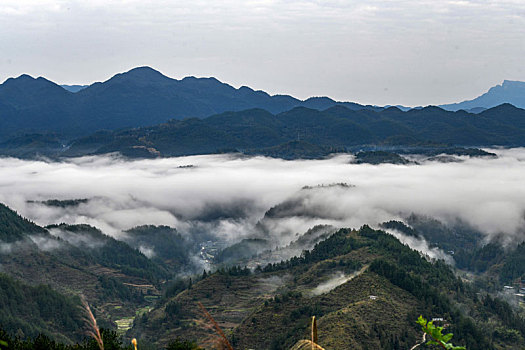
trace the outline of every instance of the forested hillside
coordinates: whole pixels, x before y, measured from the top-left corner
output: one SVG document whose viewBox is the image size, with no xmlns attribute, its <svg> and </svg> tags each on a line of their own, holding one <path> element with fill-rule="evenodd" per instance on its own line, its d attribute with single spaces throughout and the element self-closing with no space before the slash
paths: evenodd
<svg viewBox="0 0 525 350">
<path fill-rule="evenodd" d="M 34 336 L 41 332 L 48 335 L 63 335 L 65 339 L 81 340 L 82 335 L 78 327 L 71 324 L 71 319 L 78 313 L 77 306 L 73 306 L 70 297 L 84 295 L 92 305 L 97 314 L 100 324 L 106 327 L 115 328 L 117 320 L 135 316 L 137 310 L 150 306 L 152 301 L 159 296 L 162 285 L 173 273 L 172 267 L 152 260 L 127 244 L 105 235 L 96 228 L 86 225 L 52 225 L 44 229 L 21 217 L 2 204 L 0 208 L 1 219 L 0 224 L 0 261 L 2 272 L 32 287 L 24 287 L 19 283 L 14 284 L 7 276 L 3 281 L 3 287 L 13 287 L 5 290 L 6 296 L 3 300 L 7 308 L 2 315 L 4 320 L 1 324 L 4 330 L 15 333 L 20 329 L 21 334 Z M 60 318 L 56 319 L 58 310 L 62 310 L 65 321 Z M 58 304 L 63 305 L 50 312 Z M 49 303 L 41 300 L 49 298 Z"/>
<path fill-rule="evenodd" d="M 69 149 L 60 154 L 70 156 L 119 152 L 128 157 L 144 157 L 175 156 L 224 152 L 243 152 L 249 154 L 259 154 L 291 159 L 319 157 L 332 153 L 370 147 L 397 149 L 411 148 L 419 152 L 431 152 L 448 149 L 451 145 L 470 146 L 512 146 L 525 145 L 525 111 L 507 104 L 490 109 L 479 114 L 471 114 L 463 111 L 451 112 L 435 107 L 431 107 L 405 112 L 393 107 L 382 111 L 352 110 L 339 105 L 322 111 L 300 107 L 275 115 L 260 109 L 224 113 L 204 119 L 187 119 L 180 121 L 174 120 L 160 125 L 116 132 L 102 132 L 74 141 Z"/>
<path fill-rule="evenodd" d="M 410 237 L 423 238 L 444 249 L 453 249 L 459 271 L 441 261 L 433 260 L 403 244 L 391 234 L 365 226 L 358 230 L 342 229 L 335 232 L 330 226 L 317 226 L 283 249 L 281 255 L 315 243 L 315 247 L 289 259 L 267 263 L 275 256 L 264 239 L 248 239 L 225 249 L 215 257 L 217 269 L 193 275 L 176 275 L 189 261 L 188 252 L 193 249 L 177 231 L 168 227 L 142 226 L 127 231 L 125 242 L 116 240 L 87 225 L 52 225 L 42 229 L 2 206 L 3 249 L 0 258 L 4 271 L 12 276 L 0 275 L 1 329 L 7 331 L 4 336 L 20 349 L 30 348 L 33 341 L 45 343 L 50 348 L 61 348 L 51 340 L 66 343 L 82 341 L 85 324 L 80 320 L 79 295 L 86 295 L 101 325 L 109 329 L 118 329 L 124 340 L 136 337 L 147 348 L 160 348 L 180 339 L 195 341 L 207 348 L 216 335 L 206 323 L 197 303 L 202 303 L 226 333 L 235 349 L 289 349 L 300 339 L 308 338 L 309 323 L 313 315 L 318 319 L 319 344 L 327 349 L 338 349 L 350 345 L 356 349 L 407 349 L 420 341 L 422 333 L 415 321 L 419 315 L 444 320 L 447 332 L 454 332 L 454 342 L 470 349 L 519 349 L 525 338 L 525 320 L 519 306 L 513 306 L 497 296 L 503 285 L 525 277 L 523 244 L 507 251 L 495 242 L 487 245 L 472 244 L 479 233 L 464 226 L 450 227 L 430 218 L 411 216 L 405 222 L 391 221 L 382 225 L 385 229 L 400 232 Z M 279 216 L 287 205 L 283 204 L 268 211 L 267 217 Z M 106 332 L 106 338 L 120 347 L 117 334 Z M 478 276 L 465 275 L 469 271 L 476 272 Z M 129 326 L 120 326 L 125 319 Z M 26 337 L 34 339 L 21 342 Z"/>
<path fill-rule="evenodd" d="M 518 349 L 525 336 L 525 322 L 516 315 L 508 317 L 499 309 L 506 303 L 496 301 L 455 276 L 450 267 L 441 262 L 430 262 L 388 234 L 365 227 L 357 231 L 343 229 L 315 246 L 313 250 L 286 261 L 258 267 L 253 271 L 236 267 L 222 269 L 212 274 L 204 274 L 197 283 L 174 285 L 165 296 L 162 303 L 154 310 L 137 321 L 131 333 L 136 336 L 164 344 L 176 336 L 202 341 L 213 337 L 213 332 L 195 322 L 200 318 L 196 301 L 202 302 L 221 326 L 231 333 L 231 341 L 235 348 L 284 349 L 291 347 L 298 339 L 307 338 L 310 317 L 314 315 L 318 318 L 319 344 L 328 349 L 339 349 L 349 345 L 356 349 L 406 349 L 417 343 L 422 335 L 414 321 L 420 313 L 429 318 L 443 318 L 449 326 L 447 330 L 454 333 L 455 342 L 466 345 L 468 349 L 499 349 L 505 347 Z M 503 329 L 516 336 L 505 336 Z M 505 312 L 515 313 L 508 306 Z"/>
<path fill-rule="evenodd" d="M 2 329 L 7 330 L 14 335 L 23 338 L 29 337 L 33 338 L 41 334 L 45 334 L 54 338 L 59 341 L 67 343 L 78 341 L 83 338 L 83 324 L 78 298 L 67 297 L 56 292 L 48 286 L 42 285 L 34 287 L 22 283 L 0 272 L 0 325 Z"/>
</svg>

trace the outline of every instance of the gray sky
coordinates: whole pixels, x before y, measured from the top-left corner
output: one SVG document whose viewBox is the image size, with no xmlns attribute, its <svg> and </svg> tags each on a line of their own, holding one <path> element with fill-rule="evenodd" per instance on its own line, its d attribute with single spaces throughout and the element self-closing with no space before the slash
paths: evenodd
<svg viewBox="0 0 525 350">
<path fill-rule="evenodd" d="M 286 93 L 301 98 L 320 95 L 362 103 L 420 105 L 454 102 L 475 97 L 503 80 L 525 80 L 525 0 L 519 0 L 428 0 L 352 1 L 236 0 L 214 1 L 192 0 L 149 1 L 145 0 L 88 1 L 56 0 L 0 0 L 0 81 L 24 73 L 44 77 L 59 83 L 84 84 L 105 80 L 115 74 L 137 66 L 148 65 L 174 78 L 188 76 L 213 76 L 236 87 L 245 85 L 272 93 Z"/>
</svg>

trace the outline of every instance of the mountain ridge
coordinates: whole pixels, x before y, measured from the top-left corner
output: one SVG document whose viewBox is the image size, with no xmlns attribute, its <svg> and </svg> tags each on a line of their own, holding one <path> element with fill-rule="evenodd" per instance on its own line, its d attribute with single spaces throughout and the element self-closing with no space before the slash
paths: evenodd
<svg viewBox="0 0 525 350">
<path fill-rule="evenodd" d="M 262 108 L 274 113 L 279 113 L 301 105 L 313 108 L 324 108 L 338 104 L 342 104 L 352 109 L 382 109 L 379 107 L 365 106 L 349 102 L 338 102 L 326 97 L 313 97 L 303 101 L 288 95 L 272 95 L 260 90 L 254 90 L 246 86 L 236 88 L 213 77 L 206 78 L 186 77 L 180 80 L 171 78 L 150 67 L 136 67 L 126 72 L 116 74 L 107 80 L 76 89 L 73 93 L 68 86 L 63 87 L 42 77 L 34 78 L 26 74 L 14 78 L 10 78 L 0 85 L 0 138 L 22 133 L 39 132 L 55 132 L 66 138 L 85 136 L 96 131 L 106 129 L 111 130 L 151 125 L 165 122 L 170 119 L 181 119 L 189 117 L 201 118 L 228 111 L 236 111 L 252 108 Z"/>
<path fill-rule="evenodd" d="M 462 110 L 470 110 L 478 108 L 490 108 L 505 103 L 509 103 L 519 108 L 525 108 L 525 82 L 509 80 L 504 80 L 501 84 L 491 87 L 488 91 L 473 99 L 457 103 L 445 104 L 438 106 L 444 109 L 452 111 Z"/>
<path fill-rule="evenodd" d="M 335 106 L 323 111 L 299 107 L 276 115 L 261 109 L 253 109 L 237 112 L 226 112 L 202 119 L 174 120 L 154 126 L 94 134 L 77 140 L 61 155 L 72 156 L 118 152 L 130 158 L 140 157 L 177 156 L 212 153 L 236 152 L 240 151 L 246 154 L 259 154 L 276 155 L 286 159 L 318 157 L 330 153 L 359 149 L 393 149 L 401 147 L 440 148 L 453 146 L 466 147 L 518 146 L 525 145 L 525 111 L 506 103 L 477 114 L 468 113 L 464 111 L 452 112 L 436 107 L 428 107 L 405 112 L 393 107 L 378 112 L 367 110 L 354 111 L 342 106 Z M 296 140 L 302 143 L 290 143 Z"/>
<path fill-rule="evenodd" d="M 34 78 L 26 74 L 6 80 L 0 87 L 0 154 L 22 157 L 29 157 L 37 155 L 52 156 L 70 152 L 68 146 L 76 147 L 81 139 L 99 137 L 102 131 L 112 134 L 132 133 L 132 129 L 152 130 L 166 124 L 179 129 L 189 132 L 182 137 L 192 144 L 170 155 L 212 153 L 229 149 L 245 149 L 253 153 L 260 153 L 257 149 L 282 146 L 275 154 L 282 154 L 282 150 L 290 148 L 284 144 L 297 139 L 302 139 L 315 146 L 334 148 L 362 145 L 407 145 L 424 142 L 434 142 L 457 146 L 523 146 L 524 119 L 515 108 L 505 107 L 477 107 L 458 109 L 447 113 L 439 106 L 430 106 L 408 109 L 401 106 L 365 106 L 351 102 L 339 102 L 327 97 L 311 97 L 305 100 L 300 100 L 288 95 L 273 95 L 245 86 L 236 88 L 213 77 L 207 78 L 186 77 L 179 80 L 169 77 L 150 67 L 144 66 L 116 74 L 106 81 L 95 83 L 72 92 L 43 77 Z M 156 154 L 156 140 L 146 143 L 128 139 L 129 154 Z M 525 83 L 507 80 L 501 85 L 490 89 L 488 93 L 511 90 L 522 87 Z M 104 148 L 97 147 L 89 152 L 122 151 L 104 141 Z M 164 137 L 163 144 L 184 142 L 180 140 L 169 140 Z M 320 155 L 326 151 L 319 149 L 315 152 Z M 200 136 L 193 140 L 186 135 Z M 256 119 L 246 113 L 258 114 Z M 230 122 L 236 126 L 219 125 Z M 300 150 L 291 153 L 305 154 Z M 293 127 L 285 130 L 292 123 Z"/>
</svg>

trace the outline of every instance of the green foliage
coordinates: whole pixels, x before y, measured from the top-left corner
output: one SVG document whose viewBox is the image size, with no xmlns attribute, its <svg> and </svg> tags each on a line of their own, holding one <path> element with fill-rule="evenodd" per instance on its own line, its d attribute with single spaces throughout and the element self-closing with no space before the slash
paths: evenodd
<svg viewBox="0 0 525 350">
<path fill-rule="evenodd" d="M 347 237 L 350 231 L 347 229 L 342 229 L 316 245 L 311 251 L 304 251 L 300 257 L 293 257 L 288 260 L 266 265 L 262 270 L 265 272 L 272 272 L 289 269 L 298 266 L 305 265 L 321 261 L 345 254 L 364 246 L 363 242 L 361 242 L 351 237 Z M 362 266 L 360 262 L 356 261 L 346 261 L 345 264 L 348 269 L 354 268 L 353 269 L 358 270 Z"/>
<path fill-rule="evenodd" d="M 384 163 L 399 164 L 407 164 L 411 162 L 409 160 L 395 153 L 383 151 L 364 151 L 356 154 L 355 158 L 355 162 L 359 164 L 367 163 L 375 165 Z"/>
<path fill-rule="evenodd" d="M 26 336 L 34 337 L 41 333 L 53 336 L 63 341 L 70 341 L 79 338 L 78 330 L 81 326 L 82 322 L 79 315 L 78 300 L 64 296 L 53 290 L 49 287 L 43 285 L 34 287 L 26 285 L 7 276 L 0 274 L 0 316 L 0 324 L 5 330 L 13 333 L 17 332 Z"/>
<path fill-rule="evenodd" d="M 285 159 L 291 160 L 296 159 L 316 159 L 323 158 L 331 154 L 346 152 L 346 147 L 333 147 L 314 144 L 300 140 L 296 140 L 275 146 L 266 148 L 254 149 L 243 152 L 249 155 L 263 155 L 269 157 Z"/>
<path fill-rule="evenodd" d="M 30 203 L 40 203 L 46 205 L 46 206 L 63 208 L 72 207 L 77 207 L 81 204 L 87 204 L 89 200 L 85 198 L 80 198 L 82 199 L 69 199 L 67 200 L 51 199 L 39 202 L 29 201 L 27 202 Z"/>
<path fill-rule="evenodd" d="M 124 346 L 121 337 L 115 331 L 106 329 L 101 329 L 101 334 L 104 345 L 104 350 L 131 350 L 131 345 Z M 99 350 L 98 344 L 93 338 L 89 338 L 82 344 L 78 345 L 78 350 Z"/>
<path fill-rule="evenodd" d="M 453 335 L 452 333 L 442 334 L 443 327 L 439 326 L 435 326 L 432 321 L 428 321 L 420 315 L 417 321 L 418 324 L 421 325 L 423 331 L 431 337 L 431 339 L 427 341 L 427 344 L 434 345 L 438 345 L 444 349 L 451 350 L 466 350 L 466 348 L 462 346 L 455 346 L 449 342 Z"/>
<path fill-rule="evenodd" d="M 217 270 L 217 273 L 222 275 L 231 276 L 248 276 L 251 274 L 251 270 L 245 266 L 246 267 L 242 268 L 239 266 L 231 266 L 233 267 L 225 268 L 221 268 Z"/>
<path fill-rule="evenodd" d="M 464 288 L 461 282 L 453 276 L 448 276 L 447 271 L 451 271 L 448 267 L 441 265 L 434 266 L 422 260 L 423 266 L 427 264 L 426 273 L 422 269 L 418 269 L 419 274 L 412 273 L 408 270 L 406 265 L 396 265 L 382 259 L 376 259 L 370 266 L 370 270 L 389 279 L 392 283 L 406 290 L 423 302 L 425 309 L 434 314 L 448 315 L 453 328 L 460 339 L 465 342 L 468 347 L 474 349 L 488 349 L 492 348 L 487 337 L 488 335 L 482 332 L 472 320 L 459 312 L 444 291 L 459 290 L 461 295 Z M 427 276 L 427 280 L 421 278 Z M 432 277 L 432 275 L 441 277 Z M 433 282 L 430 285 L 428 281 Z M 430 271 L 431 275 L 427 275 Z"/>
<path fill-rule="evenodd" d="M 216 262 L 221 263 L 227 263 L 237 261 L 244 258 L 250 258 L 257 254 L 258 252 L 263 250 L 268 247 L 269 241 L 262 239 L 243 239 L 242 241 L 225 248 L 219 252 L 215 258 Z"/>
<path fill-rule="evenodd" d="M 102 243 L 95 249 L 84 249 L 83 253 L 96 263 L 120 270 L 127 275 L 141 277 L 155 282 L 159 279 L 163 279 L 169 277 L 169 273 L 157 264 L 149 259 L 137 250 L 131 247 L 125 242 L 117 240 L 103 233 L 97 228 L 87 225 L 70 225 L 63 224 L 48 226 L 51 228 L 57 228 L 68 232 L 68 234 L 88 237 L 94 241 Z"/>
<path fill-rule="evenodd" d="M 396 230 L 405 234 L 409 236 L 415 237 L 419 237 L 419 235 L 417 231 L 409 226 L 400 221 L 392 220 L 390 220 L 390 221 L 382 223 L 380 226 L 383 228 Z"/>
<path fill-rule="evenodd" d="M 179 314 L 181 310 L 181 305 L 178 301 L 170 300 L 166 305 L 165 310 L 166 316 L 172 319 L 176 320 L 176 319 L 181 316 Z"/>
<path fill-rule="evenodd" d="M 130 301 L 134 301 L 138 302 L 142 301 L 143 297 L 139 294 L 135 292 L 129 287 L 122 284 L 122 282 L 115 278 L 108 276 L 102 275 L 97 278 L 102 288 L 100 292 L 100 296 L 104 299 L 111 298 L 117 298 L 121 300 Z"/>
<path fill-rule="evenodd" d="M 67 345 L 56 341 L 43 334 L 39 334 L 32 338 L 21 339 L 20 337 L 13 337 L 8 334 L 4 330 L 0 329 L 0 337 L 7 340 L 9 350 L 99 350 L 99 347 L 96 341 L 92 338 L 85 338 L 82 342 Z M 121 339 L 115 331 L 105 329 L 101 329 L 101 334 L 105 350 L 132 350 L 131 345 L 124 346 Z"/>
<path fill-rule="evenodd" d="M 455 256 L 455 260 L 457 261 L 458 267 L 470 270 L 471 271 L 481 273 L 485 272 L 492 266 L 502 263 L 505 258 L 505 251 L 501 245 L 495 242 L 491 242 L 481 247 L 475 247 L 472 249 L 457 249 Z M 507 275 L 501 279 L 504 280 L 508 280 Z"/>
<path fill-rule="evenodd" d="M 7 242 L 12 242 L 25 239 L 28 235 L 35 234 L 47 234 L 47 231 L 26 219 L 21 217 L 17 213 L 6 206 L 0 203 L 0 241 Z"/>
<path fill-rule="evenodd" d="M 454 258 L 460 268 L 465 268 L 468 263 L 468 258 L 463 261 L 458 260 L 463 257 L 463 252 L 470 253 L 477 247 L 478 242 L 482 241 L 484 236 L 478 231 L 463 223 L 457 222 L 454 226 L 446 225 L 435 219 L 428 217 L 413 214 L 407 218 L 407 224 L 411 226 L 417 233 L 433 244 L 437 245 L 445 251 L 454 251 Z"/>
<path fill-rule="evenodd" d="M 506 282 L 511 281 L 517 278 L 525 279 L 525 242 L 523 242 L 517 246 L 517 247 L 506 254 L 506 258 L 502 267 L 500 274 L 500 282 Z"/>
<path fill-rule="evenodd" d="M 311 158 L 357 146 L 375 144 L 388 144 L 417 151 L 421 149 L 426 153 L 430 147 L 436 153 L 445 152 L 465 154 L 472 156 L 485 155 L 480 152 L 455 150 L 445 146 L 451 144 L 474 145 L 523 145 L 525 125 L 523 116 L 525 111 L 509 106 L 500 106 L 481 113 L 472 118 L 472 114 L 448 112 L 436 107 L 431 107 L 405 112 L 390 108 L 384 111 L 352 110 L 339 105 L 322 111 L 305 108 L 295 108 L 276 115 L 260 109 L 251 109 L 235 112 L 228 112 L 201 119 L 192 118 L 176 120 L 150 127 L 145 127 L 106 133 L 99 133 L 76 140 L 65 153 L 69 155 L 82 155 L 88 153 L 105 153 L 117 151 L 132 157 L 149 157 L 157 155 L 157 151 L 164 156 L 173 156 L 212 153 L 222 150 L 245 150 L 250 154 L 262 154 L 286 158 Z M 372 154 L 370 162 L 387 161 L 403 163 L 407 160 L 397 155 L 390 154 L 380 157 Z M 509 119 L 514 121 L 513 125 L 507 123 Z M 151 153 L 148 148 L 156 151 Z"/>
<path fill-rule="evenodd" d="M 152 248 L 155 254 L 151 259 L 156 262 L 165 265 L 176 271 L 181 269 L 190 263 L 190 255 L 192 252 L 192 246 L 183 236 L 178 233 L 176 229 L 166 226 L 142 225 L 126 231 L 127 235 L 123 240 L 133 248 L 138 249 L 142 246 Z"/>
<path fill-rule="evenodd" d="M 178 338 L 170 342 L 166 348 L 166 350 L 199 350 L 201 349 L 196 343 L 192 341 L 184 340 Z"/>
<path fill-rule="evenodd" d="M 502 323 L 506 328 L 520 333 L 523 338 L 525 338 L 525 319 L 514 312 L 511 307 L 508 303 L 498 298 L 492 298 L 489 294 L 483 299 L 483 304 L 488 312 L 485 313 L 490 312 L 498 316 Z M 506 336 L 501 336 L 506 333 L 500 329 L 495 335 L 500 337 L 507 338 Z M 508 338 L 513 338 L 509 336 Z"/>
<path fill-rule="evenodd" d="M 162 299 L 161 301 L 163 301 L 173 297 L 188 288 L 188 287 L 190 283 L 188 278 L 188 280 L 180 278 L 178 278 L 173 281 L 170 284 L 166 289 Z"/>
</svg>

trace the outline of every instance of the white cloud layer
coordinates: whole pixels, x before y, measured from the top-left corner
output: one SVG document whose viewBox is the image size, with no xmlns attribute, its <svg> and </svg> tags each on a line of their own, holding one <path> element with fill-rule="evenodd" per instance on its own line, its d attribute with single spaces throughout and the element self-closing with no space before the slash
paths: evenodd
<svg viewBox="0 0 525 350">
<path fill-rule="evenodd" d="M 227 155 L 211 155 L 149 160 L 128 161 L 113 157 L 85 157 L 62 162 L 31 161 L 8 158 L 0 158 L 0 201 L 41 225 L 64 222 L 74 224 L 85 223 L 93 225 L 114 236 L 131 227 L 145 224 L 170 225 L 185 234 L 204 233 L 231 242 L 259 233 L 258 229 L 264 227 L 270 238 L 283 245 L 297 239 L 297 235 L 318 224 L 328 224 L 337 227 L 359 227 L 364 224 L 376 225 L 387 220 L 404 218 L 413 213 L 430 216 L 451 224 L 460 219 L 484 233 L 489 238 L 502 235 L 507 243 L 525 240 L 525 149 L 495 150 L 499 155 L 498 159 L 466 159 L 461 163 L 426 162 L 421 165 L 365 165 L 349 164 L 350 156 L 338 156 L 327 160 L 289 161 L 259 157 L 251 158 L 238 158 Z M 52 199 L 72 199 L 89 198 L 90 200 L 75 207 L 61 208 L 26 202 Z M 266 211 L 284 201 L 298 201 L 292 211 L 282 216 L 263 218 Z M 313 185 L 345 182 L 356 186 L 347 188 L 334 186 L 300 190 L 305 185 Z M 194 168 L 177 168 L 192 163 Z"/>
</svg>

